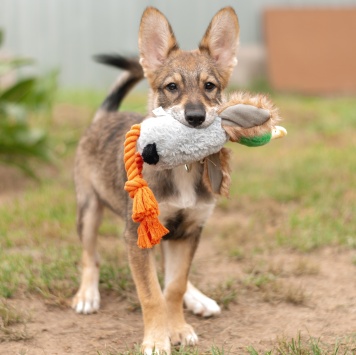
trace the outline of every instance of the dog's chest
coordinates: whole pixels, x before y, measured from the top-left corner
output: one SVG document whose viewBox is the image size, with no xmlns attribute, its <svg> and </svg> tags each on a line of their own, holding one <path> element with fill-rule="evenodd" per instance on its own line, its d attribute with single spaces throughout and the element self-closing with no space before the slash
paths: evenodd
<svg viewBox="0 0 356 355">
<path fill-rule="evenodd" d="M 196 188 L 200 175 L 197 169 L 189 170 L 192 167 L 183 166 L 179 166 L 173 170 L 172 178 L 172 182 L 174 187 L 175 193 L 169 199 L 168 204 L 179 209 L 193 208 L 197 206 L 197 202 L 199 199 L 199 194 Z"/>
<path fill-rule="evenodd" d="M 171 234 L 174 234 L 174 238 L 188 236 L 201 228 L 213 211 L 215 204 L 215 200 L 212 198 L 206 198 L 202 193 L 198 187 L 201 182 L 201 172 L 197 169 L 187 172 L 184 166 L 175 168 L 172 175 L 172 184 L 174 191 L 170 196 L 159 203 L 160 213 L 160 221 L 170 230 Z"/>
</svg>

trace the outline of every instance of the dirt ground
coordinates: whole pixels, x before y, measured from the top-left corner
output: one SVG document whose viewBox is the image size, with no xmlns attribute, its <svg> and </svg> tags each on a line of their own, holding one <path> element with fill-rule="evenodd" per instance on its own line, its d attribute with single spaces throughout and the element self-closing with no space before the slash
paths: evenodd
<svg viewBox="0 0 356 355">
<path fill-rule="evenodd" d="M 287 276 L 288 281 L 292 282 L 302 289 L 307 300 L 300 305 L 295 305 L 284 301 L 278 302 L 266 302 L 258 292 L 244 288 L 237 292 L 236 300 L 229 304 L 229 309 L 224 309 L 221 315 L 215 318 L 203 319 L 187 313 L 187 320 L 195 329 L 200 339 L 199 350 L 209 350 L 213 344 L 224 348 L 226 353 L 239 354 L 247 354 L 246 346 L 253 346 L 258 352 L 272 349 L 277 338 L 288 337 L 296 337 L 299 331 L 308 336 L 320 337 L 323 342 L 334 343 L 338 338 L 356 333 L 356 267 L 351 263 L 352 255 L 350 251 L 342 251 L 330 248 L 303 256 L 304 260 L 318 266 L 318 272 L 312 275 Z M 125 351 L 141 341 L 143 330 L 140 311 L 129 311 L 127 301 L 121 301 L 112 294 L 103 294 L 101 311 L 93 315 L 77 315 L 69 307 L 63 309 L 46 306 L 44 302 L 38 298 L 9 300 L 10 304 L 30 314 L 30 320 L 26 326 L 26 332 L 32 336 L 31 340 L 0 343 L 0 354 L 25 354 L 29 355 L 40 354 L 96 354 L 101 351 L 105 354 L 112 352 Z M 241 278 L 244 262 L 239 263 L 228 261 L 217 254 L 210 240 L 206 239 L 201 242 L 193 268 L 200 271 L 196 278 L 204 278 L 204 282 L 197 283 L 202 286 L 215 283 L 223 278 Z M 301 256 L 294 253 L 277 253 L 269 256 L 271 260 L 286 267 L 293 264 Z"/>
</svg>

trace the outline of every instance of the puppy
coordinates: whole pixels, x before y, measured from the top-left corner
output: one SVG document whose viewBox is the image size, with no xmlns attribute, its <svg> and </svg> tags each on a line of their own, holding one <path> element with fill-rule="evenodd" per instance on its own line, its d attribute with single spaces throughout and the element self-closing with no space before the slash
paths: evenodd
<svg viewBox="0 0 356 355">
<path fill-rule="evenodd" d="M 100 301 L 98 288 L 99 276 L 99 257 L 96 250 L 97 232 L 104 207 L 107 207 L 126 220 L 124 236 L 127 245 L 128 259 L 142 309 L 144 325 L 144 336 L 142 347 L 143 353 L 162 352 L 170 353 L 171 345 L 196 345 L 198 338 L 192 327 L 184 320 L 183 299 L 189 309 L 204 316 L 209 316 L 220 312 L 219 306 L 195 288 L 188 280 L 189 269 L 200 238 L 202 227 L 212 212 L 215 204 L 215 196 L 203 181 L 203 166 L 199 161 L 188 166 L 180 166 L 171 170 L 155 171 L 149 166 L 145 166 L 143 174 L 159 203 L 161 223 L 170 230 L 161 243 L 164 259 L 165 278 L 163 293 L 158 282 L 153 250 L 137 248 L 137 225 L 131 219 L 132 202 L 123 188 L 126 179 L 123 161 L 123 143 L 125 134 L 133 124 L 141 122 L 143 118 L 140 114 L 116 112 L 120 103 L 129 90 L 145 76 L 150 84 L 148 111 L 161 106 L 165 109 L 171 109 L 177 119 L 195 129 L 208 126 L 215 117 L 217 106 L 223 102 L 223 91 L 227 85 L 232 71 L 237 62 L 236 57 L 239 35 L 239 26 L 237 16 L 231 7 L 224 8 L 215 15 L 197 49 L 192 51 L 184 51 L 179 48 L 171 27 L 164 15 L 155 8 L 149 7 L 144 11 L 140 25 L 139 36 L 140 63 L 117 56 L 102 56 L 98 60 L 126 69 L 96 114 L 93 122 L 79 143 L 75 164 L 75 181 L 77 201 L 77 230 L 83 246 L 81 286 L 73 301 L 73 308 L 79 313 L 91 313 L 98 310 Z"/>
</svg>

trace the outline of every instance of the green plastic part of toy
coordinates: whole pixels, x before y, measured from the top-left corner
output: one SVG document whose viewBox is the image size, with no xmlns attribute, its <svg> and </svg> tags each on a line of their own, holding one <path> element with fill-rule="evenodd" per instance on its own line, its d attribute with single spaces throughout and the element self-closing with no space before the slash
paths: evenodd
<svg viewBox="0 0 356 355">
<path fill-rule="evenodd" d="M 271 140 L 272 134 L 271 132 L 268 132 L 261 136 L 249 137 L 250 138 L 245 137 L 241 137 L 238 143 L 245 145 L 249 147 L 257 147 L 262 146 L 266 144 Z"/>
</svg>

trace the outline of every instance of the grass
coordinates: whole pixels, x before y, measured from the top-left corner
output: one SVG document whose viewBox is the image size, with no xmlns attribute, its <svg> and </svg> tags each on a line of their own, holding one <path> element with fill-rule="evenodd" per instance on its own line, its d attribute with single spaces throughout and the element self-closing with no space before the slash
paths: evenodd
<svg viewBox="0 0 356 355">
<path fill-rule="evenodd" d="M 320 338 L 316 338 L 309 336 L 308 337 L 304 336 L 299 332 L 298 335 L 294 338 L 289 339 L 285 337 L 281 337 L 277 340 L 273 349 L 268 351 L 258 352 L 255 348 L 251 346 L 247 348 L 248 354 L 253 355 L 351 355 L 355 354 L 356 347 L 355 338 L 351 337 L 347 337 L 336 340 L 334 344 L 325 343 Z"/>
<path fill-rule="evenodd" d="M 57 102 L 60 104 L 88 107 L 90 110 L 95 111 L 99 107 L 105 96 L 106 92 L 102 91 L 90 90 L 82 91 L 84 90 L 66 90 L 64 91 L 60 91 L 57 97 Z M 144 113 L 146 110 L 146 103 L 147 97 L 145 92 L 137 91 L 126 98 L 122 105 L 122 111 L 132 111 Z"/>
<path fill-rule="evenodd" d="M 245 277 L 243 281 L 243 286 L 250 290 L 257 291 L 263 301 L 274 304 L 282 302 L 300 306 L 306 304 L 308 297 L 303 287 L 300 283 L 292 282 L 288 280 L 282 279 L 270 272 L 258 272 L 254 271 Z"/>
<path fill-rule="evenodd" d="M 274 95 L 274 99 L 286 120 L 282 124 L 288 129 L 289 135 L 264 147 L 256 149 L 230 144 L 233 154 L 233 181 L 230 200 L 222 199 L 217 208 L 218 217 L 214 222 L 214 226 L 205 232 L 207 236 L 214 235 L 219 255 L 244 266 L 252 261 L 250 269 L 245 269 L 245 277 L 242 281 L 230 279 L 212 284 L 209 295 L 216 298 L 225 309 L 237 302 L 240 288 L 258 293 L 264 301 L 272 303 L 286 302 L 301 306 L 308 302 L 308 296 L 299 282 L 298 277 L 318 275 L 320 269 L 307 257 L 316 249 L 333 246 L 349 249 L 356 249 L 356 224 L 353 217 L 356 213 L 356 143 L 354 114 L 356 107 L 355 101 L 347 98 L 324 99 Z M 80 246 L 75 230 L 75 201 L 72 177 L 73 156 L 78 139 L 89 123 L 92 115 L 102 98 L 102 93 L 61 92 L 58 99 L 49 136 L 57 156 L 56 165 L 41 168 L 41 183 L 7 186 L 2 192 L 12 194 L 11 190 L 20 190 L 22 194 L 0 205 L 0 297 L 4 299 L 36 295 L 49 304 L 64 307 L 78 286 Z M 102 258 L 100 289 L 113 293 L 126 301 L 129 309 L 135 310 L 139 307 L 128 268 L 121 236 L 124 226 L 110 212 L 105 217 L 99 233 L 104 236 L 99 245 Z M 284 340 L 272 350 L 271 354 L 325 354 L 314 349 L 324 349 L 324 344 L 298 338 L 291 340 Z M 269 263 L 269 252 L 287 249 L 301 256 L 289 266 Z M 125 102 L 124 109 L 145 112 L 145 97 L 138 92 Z M 213 348 L 206 353 L 217 354 L 230 353 L 222 348 Z M 352 354 L 343 351 L 344 345 L 340 343 L 335 354 Z M 120 354 L 115 349 L 101 354 Z M 186 349 L 176 353 L 187 354 Z M 349 261 L 356 265 L 356 258 Z M 9 330 L 12 325 L 2 326 Z M 131 349 L 126 354 L 136 353 Z M 254 355 L 252 347 L 248 352 Z M 191 348 L 189 354 L 196 353 Z M 240 226 L 237 233 L 236 223 Z"/>
<path fill-rule="evenodd" d="M 319 338 L 315 338 L 310 336 L 306 337 L 299 332 L 295 338 L 289 338 L 283 337 L 277 338 L 272 350 L 262 351 L 258 351 L 252 346 L 247 347 L 246 352 L 239 352 L 238 354 L 261 355 L 354 355 L 356 348 L 355 338 L 351 337 L 346 337 L 336 340 L 334 344 L 326 343 Z M 236 351 L 235 351 L 214 345 L 209 349 L 204 351 L 200 351 L 196 348 L 188 347 L 181 347 L 176 349 L 172 349 L 172 355 L 221 355 L 236 354 Z M 118 351 L 114 349 L 109 349 L 102 351 L 98 351 L 98 355 L 141 355 L 140 346 L 136 345 L 134 348 L 128 349 L 125 351 Z"/>
<path fill-rule="evenodd" d="M 292 271 L 295 276 L 309 276 L 318 275 L 320 270 L 318 264 L 314 261 L 309 260 L 306 258 L 300 257 L 302 258 L 298 258 L 298 259 L 293 266 L 293 270 Z"/>
<path fill-rule="evenodd" d="M 74 293 L 78 286 L 78 263 L 80 259 L 80 247 L 75 230 L 75 201 L 74 188 L 72 180 L 72 160 L 76 143 L 87 125 L 91 112 L 95 109 L 90 105 L 99 101 L 100 93 L 92 92 L 77 94 L 61 92 L 59 96 L 53 121 L 51 136 L 52 144 L 58 147 L 58 141 L 62 142 L 57 151 L 57 165 L 47 168 L 43 171 L 41 183 L 24 191 L 21 197 L 9 205 L 0 205 L 0 297 L 10 298 L 18 294 L 29 292 L 42 295 L 46 300 L 58 305 L 64 305 L 66 299 Z M 101 251 L 104 257 L 101 284 L 102 288 L 114 291 L 122 296 L 129 289 L 128 284 L 134 289 L 126 264 L 118 266 L 117 255 L 111 246 L 103 246 Z M 112 215 L 108 214 L 100 229 L 100 234 L 109 236 L 120 235 L 122 231 L 122 224 Z M 142 102 L 137 106 L 142 108 L 143 102 L 138 94 L 135 100 L 126 102 L 123 109 L 134 109 L 138 102 Z M 74 120 L 63 120 L 63 114 L 71 115 L 81 113 L 81 117 Z M 125 260 L 123 248 L 117 247 L 124 255 L 120 258 Z M 89 103 L 81 110 L 83 102 Z M 74 106 L 68 107 L 68 102 Z M 111 261 L 106 265 L 105 260 Z"/>
<path fill-rule="evenodd" d="M 237 294 L 238 286 L 237 281 L 231 278 L 227 280 L 219 283 L 211 288 L 210 288 L 208 293 L 210 297 L 216 301 L 223 309 L 228 310 L 230 305 L 237 302 Z"/>
<path fill-rule="evenodd" d="M 29 319 L 29 316 L 10 305 L 4 300 L 0 298 L 0 342 L 10 341 L 29 340 L 32 336 L 27 332 L 26 325 Z M 17 325 L 21 325 L 20 327 L 14 328 L 14 326 L 19 326 Z"/>
<path fill-rule="evenodd" d="M 172 348 L 172 355 L 223 355 L 227 355 L 231 352 L 225 350 L 223 346 L 219 347 L 214 344 L 210 349 L 203 352 L 199 351 L 196 347 L 186 347 L 182 346 L 179 348 Z M 110 349 L 103 351 L 98 351 L 98 355 L 138 355 L 142 354 L 140 351 L 140 346 L 136 345 L 133 349 L 128 349 L 125 351 L 118 351 L 114 349 Z"/>
<path fill-rule="evenodd" d="M 268 283 L 264 286 L 263 285 L 261 289 L 263 293 L 263 300 L 270 303 L 276 303 L 285 302 L 297 306 L 305 305 L 307 302 L 307 296 L 303 287 L 300 285 L 278 280 L 273 280 L 272 282 Z"/>
<path fill-rule="evenodd" d="M 286 212 L 282 223 L 275 231 L 278 245 L 286 246 L 304 251 L 332 244 L 355 246 L 356 226 L 352 218 L 356 213 L 356 183 L 354 178 L 356 170 L 355 158 L 356 154 L 356 140 L 354 132 L 355 122 L 353 112 L 356 106 L 353 99 L 306 99 L 290 97 L 275 98 L 285 119 L 282 123 L 288 129 L 289 135 L 284 140 L 273 142 L 264 148 L 254 149 L 231 145 L 234 152 L 234 163 L 240 168 L 233 171 L 232 197 L 246 199 L 249 204 L 256 201 L 263 206 L 263 201 L 277 201 L 281 207 L 281 213 Z M 267 214 L 262 210 L 262 216 Z"/>
</svg>

